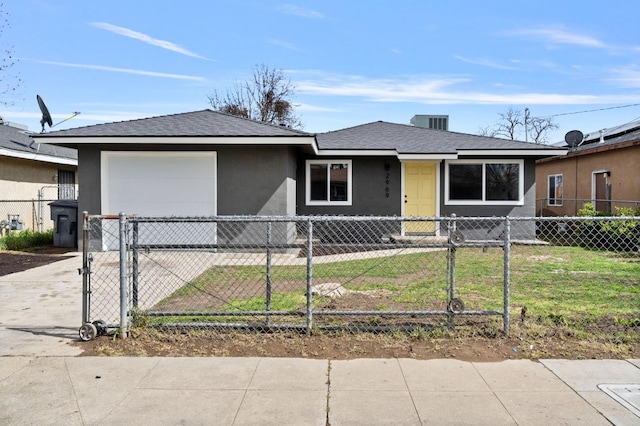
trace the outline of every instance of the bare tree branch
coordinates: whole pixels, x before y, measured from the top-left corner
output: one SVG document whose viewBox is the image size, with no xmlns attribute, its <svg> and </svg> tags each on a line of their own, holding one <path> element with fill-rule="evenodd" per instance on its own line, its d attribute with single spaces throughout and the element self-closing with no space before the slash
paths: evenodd
<svg viewBox="0 0 640 426">
<path fill-rule="evenodd" d="M 532 141 L 538 144 L 547 142 L 547 132 L 558 129 L 558 125 L 550 118 L 532 117 L 528 116 L 528 110 L 524 112 L 510 107 L 506 112 L 499 114 L 501 120 L 493 127 L 488 126 L 484 127 L 480 127 L 478 134 L 482 136 L 497 137 L 502 137 L 514 140 L 519 138 L 523 131 L 530 136 Z"/>
<path fill-rule="evenodd" d="M 523 116 L 522 111 L 510 108 L 504 113 L 500 113 L 499 115 L 502 121 L 503 122 L 498 123 L 495 129 L 495 136 L 502 136 L 512 140 L 517 139 L 518 129 L 524 125 L 523 120 Z"/>
<path fill-rule="evenodd" d="M 263 63 L 255 66 L 251 80 L 242 82 L 237 81 L 232 88 L 227 90 L 226 94 L 222 97 L 216 91 L 208 97 L 210 104 L 215 110 L 242 117 L 273 124 L 296 128 L 303 128 L 300 118 L 295 114 L 294 107 L 290 100 L 295 96 L 295 88 L 280 69 L 272 69 Z"/>
<path fill-rule="evenodd" d="M 478 134 L 479 136 L 492 137 L 496 137 L 497 135 L 496 130 L 487 126 L 483 127 L 478 128 Z"/>
<path fill-rule="evenodd" d="M 537 144 L 543 143 L 543 144 L 547 142 L 547 132 L 558 129 L 559 126 L 550 118 L 545 118 L 533 117 L 528 120 L 528 124 L 531 136 L 533 141 Z"/>
</svg>

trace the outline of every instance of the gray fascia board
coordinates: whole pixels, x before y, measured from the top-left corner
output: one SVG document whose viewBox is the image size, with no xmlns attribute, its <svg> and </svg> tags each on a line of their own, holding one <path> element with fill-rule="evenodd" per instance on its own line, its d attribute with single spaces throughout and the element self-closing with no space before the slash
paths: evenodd
<svg viewBox="0 0 640 426">
<path fill-rule="evenodd" d="M 497 149 L 493 150 L 489 149 L 481 150 L 461 150 L 457 151 L 459 156 L 487 156 L 500 157 L 504 156 L 515 157 L 519 156 L 522 157 L 527 157 L 531 156 L 534 157 L 557 156 L 566 155 L 569 151 L 565 149 L 535 149 L 531 150 L 523 149 Z"/>
</svg>

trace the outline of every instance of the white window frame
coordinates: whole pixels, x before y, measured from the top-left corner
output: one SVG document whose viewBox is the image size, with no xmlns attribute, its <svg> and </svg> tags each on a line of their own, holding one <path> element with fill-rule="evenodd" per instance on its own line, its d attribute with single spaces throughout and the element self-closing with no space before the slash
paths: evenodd
<svg viewBox="0 0 640 426">
<path fill-rule="evenodd" d="M 352 206 L 352 160 L 340 159 L 331 159 L 326 160 L 322 159 L 323 160 L 306 160 L 305 171 L 305 193 L 306 205 L 311 206 Z M 327 165 L 327 173 L 329 174 L 331 164 L 347 164 L 347 201 L 311 200 L 311 165 L 315 164 Z M 327 176 L 327 184 L 330 185 L 330 176 Z M 327 188 L 327 194 L 329 194 L 329 190 Z"/>
<path fill-rule="evenodd" d="M 547 176 L 547 206 L 552 207 L 563 206 L 564 190 L 564 182 L 563 173 L 553 174 Z M 558 198 L 554 193 L 553 204 L 551 199 L 549 195 L 550 193 L 550 180 L 553 176 L 554 180 L 554 189 L 558 190 L 557 189 L 557 178 L 559 175 L 562 179 L 562 196 Z"/>
<path fill-rule="evenodd" d="M 449 160 L 445 162 L 445 205 L 524 205 L 524 160 L 518 159 L 509 160 L 487 159 L 480 159 L 478 160 Z M 519 200 L 486 200 L 486 164 L 519 164 L 519 169 L 518 184 L 519 196 Z M 475 164 L 482 165 L 482 200 L 450 200 L 450 175 L 449 164 Z"/>
</svg>

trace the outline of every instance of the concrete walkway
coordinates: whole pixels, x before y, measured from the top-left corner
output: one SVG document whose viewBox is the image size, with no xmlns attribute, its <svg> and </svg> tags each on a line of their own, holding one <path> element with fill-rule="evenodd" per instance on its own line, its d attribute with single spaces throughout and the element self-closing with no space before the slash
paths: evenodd
<svg viewBox="0 0 640 426">
<path fill-rule="evenodd" d="M 0 424 L 136 425 L 385 425 L 458 424 L 481 425 L 640 425 L 640 360 L 543 360 L 539 361 L 517 360 L 494 363 L 474 363 L 455 360 L 365 359 L 341 361 L 277 358 L 173 358 L 77 357 L 79 350 L 66 343 L 76 339 L 81 319 L 81 278 L 77 272 L 81 259 L 75 258 L 0 278 Z"/>
</svg>

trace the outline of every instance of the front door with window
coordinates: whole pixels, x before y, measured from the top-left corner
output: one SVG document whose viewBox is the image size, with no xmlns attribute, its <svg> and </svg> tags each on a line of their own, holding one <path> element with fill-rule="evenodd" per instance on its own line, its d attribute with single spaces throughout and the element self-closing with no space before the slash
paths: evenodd
<svg viewBox="0 0 640 426">
<path fill-rule="evenodd" d="M 436 163 L 404 163 L 404 216 L 411 217 L 432 217 L 436 215 L 436 204 L 437 200 L 436 193 Z M 406 222 L 404 230 L 405 234 L 423 234 L 435 232 L 435 222 Z"/>
</svg>

